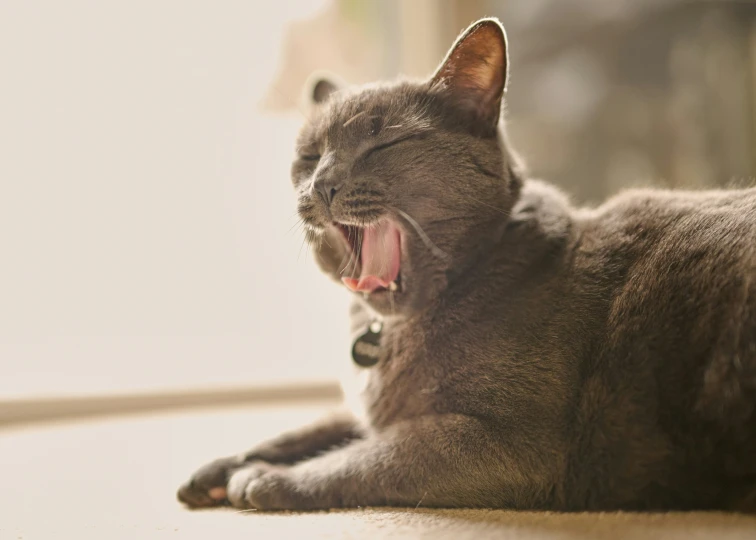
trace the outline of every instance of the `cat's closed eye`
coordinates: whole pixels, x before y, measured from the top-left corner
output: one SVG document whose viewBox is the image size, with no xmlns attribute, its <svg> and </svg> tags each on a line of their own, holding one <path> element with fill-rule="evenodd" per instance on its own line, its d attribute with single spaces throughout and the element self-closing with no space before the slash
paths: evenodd
<svg viewBox="0 0 756 540">
<path fill-rule="evenodd" d="M 364 153 L 363 159 L 388 148 L 393 147 L 400 144 L 413 139 L 420 137 L 420 134 L 416 133 L 412 133 L 400 136 L 395 139 L 386 142 L 382 144 L 377 145 L 370 148 Z"/>
</svg>

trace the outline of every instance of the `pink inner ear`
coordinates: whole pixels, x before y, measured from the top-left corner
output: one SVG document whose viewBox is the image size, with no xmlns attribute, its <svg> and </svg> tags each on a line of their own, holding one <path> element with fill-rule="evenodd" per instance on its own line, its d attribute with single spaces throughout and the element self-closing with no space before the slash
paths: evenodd
<svg viewBox="0 0 756 540">
<path fill-rule="evenodd" d="M 500 26 L 495 21 L 484 21 L 474 25 L 457 42 L 443 64 L 432 80 L 432 84 L 442 84 L 453 91 L 458 89 L 460 99 L 473 106 L 480 114 L 492 108 L 498 109 L 498 102 L 501 98 L 506 84 L 507 66 L 506 39 Z"/>
<path fill-rule="evenodd" d="M 495 94 L 501 87 L 502 68 L 503 62 L 501 51 L 495 48 L 486 52 L 486 55 L 478 58 L 472 63 L 465 66 L 461 66 L 462 75 L 456 75 L 460 83 L 467 88 L 477 89 L 486 94 L 486 97 L 490 97 L 489 94 Z"/>
</svg>

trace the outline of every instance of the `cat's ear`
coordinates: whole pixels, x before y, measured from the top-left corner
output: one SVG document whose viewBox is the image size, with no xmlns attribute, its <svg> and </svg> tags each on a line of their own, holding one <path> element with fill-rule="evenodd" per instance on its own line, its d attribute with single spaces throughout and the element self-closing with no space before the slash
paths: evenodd
<svg viewBox="0 0 756 540">
<path fill-rule="evenodd" d="M 335 92 L 340 91 L 346 84 L 335 76 L 331 74 L 317 73 L 311 76 L 306 87 L 309 102 L 316 105 L 324 102 Z"/>
<path fill-rule="evenodd" d="M 313 86 L 311 95 L 314 103 L 322 103 L 327 100 L 330 95 L 338 90 L 338 88 L 332 81 L 325 79 L 319 79 Z"/>
<path fill-rule="evenodd" d="M 487 127 L 494 127 L 498 124 L 502 101 L 508 79 L 508 59 L 506 34 L 500 22 L 495 18 L 481 19 L 472 25 L 459 37 L 430 81 L 431 88 L 448 93 L 456 104 L 473 115 L 477 122 L 484 122 Z"/>
</svg>

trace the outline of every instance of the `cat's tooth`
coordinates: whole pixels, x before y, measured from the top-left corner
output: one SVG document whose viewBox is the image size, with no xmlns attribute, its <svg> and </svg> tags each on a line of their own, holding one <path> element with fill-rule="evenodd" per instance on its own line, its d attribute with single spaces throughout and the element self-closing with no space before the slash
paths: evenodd
<svg viewBox="0 0 756 540">
<path fill-rule="evenodd" d="M 389 290 L 393 292 L 397 290 L 398 288 L 397 282 L 393 281 L 389 284 Z"/>
</svg>

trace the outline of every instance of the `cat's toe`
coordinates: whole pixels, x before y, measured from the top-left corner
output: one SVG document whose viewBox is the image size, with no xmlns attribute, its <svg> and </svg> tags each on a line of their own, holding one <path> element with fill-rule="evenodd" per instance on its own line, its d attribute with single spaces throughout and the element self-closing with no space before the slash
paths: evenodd
<svg viewBox="0 0 756 540">
<path fill-rule="evenodd" d="M 298 502 L 301 498 L 294 487 L 285 474 L 274 471 L 261 475 L 247 484 L 244 495 L 247 507 L 270 511 L 277 510 L 302 510 L 308 507 Z"/>
<path fill-rule="evenodd" d="M 243 459 L 236 457 L 218 459 L 199 469 L 188 482 L 180 487 L 177 493 L 177 497 L 179 501 L 192 508 L 210 507 L 225 504 L 226 500 L 226 486 L 229 479 L 236 470 L 243 465 Z"/>
<path fill-rule="evenodd" d="M 210 497 L 205 489 L 200 488 L 191 481 L 189 481 L 180 487 L 177 492 L 177 499 L 190 508 L 201 508 L 214 506 L 218 504 L 218 502 Z"/>
<path fill-rule="evenodd" d="M 234 476 L 229 484 L 229 500 L 236 506 L 240 508 L 251 508 L 264 511 L 295 510 L 312 510 L 334 507 L 324 497 L 315 497 L 313 492 L 306 483 L 298 482 L 288 468 L 276 468 L 264 467 L 241 471 Z"/>
<path fill-rule="evenodd" d="M 238 508 L 257 508 L 248 501 L 247 494 L 248 487 L 261 476 L 270 470 L 270 466 L 262 463 L 256 463 L 235 471 L 228 481 L 226 492 L 227 498 L 230 504 Z"/>
<path fill-rule="evenodd" d="M 261 510 L 280 509 L 275 503 L 279 498 L 275 495 L 283 490 L 279 489 L 283 483 L 276 480 L 285 476 L 285 468 L 260 462 L 236 471 L 228 482 L 227 491 L 227 500 L 234 506 L 238 508 L 252 508 Z"/>
</svg>

